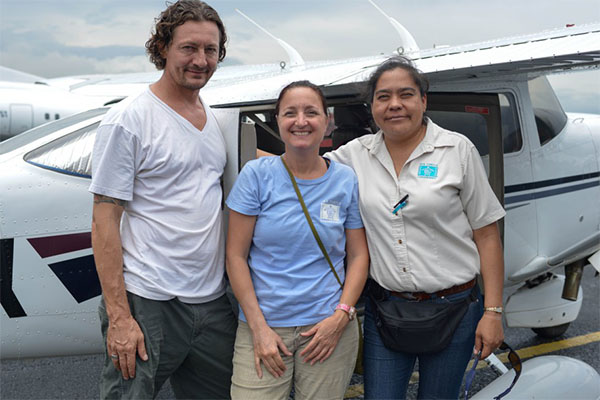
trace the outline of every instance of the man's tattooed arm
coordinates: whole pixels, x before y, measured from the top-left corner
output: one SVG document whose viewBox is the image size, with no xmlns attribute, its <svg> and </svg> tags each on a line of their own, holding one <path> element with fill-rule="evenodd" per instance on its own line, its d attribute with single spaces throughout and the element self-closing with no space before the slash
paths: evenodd
<svg viewBox="0 0 600 400">
<path fill-rule="evenodd" d="M 118 206 L 123 207 L 125 206 L 126 202 L 125 200 L 118 199 L 103 195 L 94 194 L 94 204 L 106 203 L 113 204 Z"/>
</svg>

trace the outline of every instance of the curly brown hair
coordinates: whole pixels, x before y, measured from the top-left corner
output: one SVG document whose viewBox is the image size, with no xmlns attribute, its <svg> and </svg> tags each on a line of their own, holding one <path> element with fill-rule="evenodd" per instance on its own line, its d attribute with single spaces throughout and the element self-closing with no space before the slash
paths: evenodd
<svg viewBox="0 0 600 400">
<path fill-rule="evenodd" d="M 225 58 L 226 52 L 225 45 L 227 38 L 224 25 L 217 12 L 211 6 L 204 2 L 199 0 L 180 0 L 175 3 L 166 2 L 169 6 L 155 20 L 155 26 L 153 30 L 152 35 L 145 45 L 147 53 L 151 62 L 155 65 L 158 70 L 163 70 L 166 65 L 166 59 L 160 54 L 164 49 L 168 48 L 172 41 L 175 28 L 190 20 L 195 21 L 205 21 L 214 22 L 217 26 L 220 34 L 219 53 L 218 61 L 220 62 Z"/>
</svg>

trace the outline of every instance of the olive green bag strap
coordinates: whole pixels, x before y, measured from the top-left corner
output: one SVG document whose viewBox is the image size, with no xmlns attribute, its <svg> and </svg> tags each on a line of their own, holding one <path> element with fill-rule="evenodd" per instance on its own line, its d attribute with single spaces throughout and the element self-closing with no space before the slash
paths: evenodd
<svg viewBox="0 0 600 400">
<path fill-rule="evenodd" d="M 307 221 L 316 240 L 323 254 L 329 265 L 331 270 L 343 291 L 343 285 L 320 238 L 320 237 L 313 223 L 302 196 L 295 179 L 291 171 L 281 156 L 281 160 L 289 176 Z M 355 368 L 355 372 L 362 374 L 362 348 L 363 338 L 362 329 L 358 316 L 356 320 L 358 324 L 359 336 L 359 353 L 357 357 L 357 362 Z"/>
</svg>

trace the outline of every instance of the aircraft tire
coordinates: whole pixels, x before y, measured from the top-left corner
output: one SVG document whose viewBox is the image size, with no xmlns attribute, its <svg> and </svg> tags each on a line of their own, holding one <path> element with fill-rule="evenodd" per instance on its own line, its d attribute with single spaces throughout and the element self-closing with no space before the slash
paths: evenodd
<svg viewBox="0 0 600 400">
<path fill-rule="evenodd" d="M 564 334 L 570 325 L 570 323 L 566 323 L 559 325 L 550 327 L 534 328 L 531 329 L 538 335 L 544 338 L 555 338 L 560 336 Z"/>
</svg>

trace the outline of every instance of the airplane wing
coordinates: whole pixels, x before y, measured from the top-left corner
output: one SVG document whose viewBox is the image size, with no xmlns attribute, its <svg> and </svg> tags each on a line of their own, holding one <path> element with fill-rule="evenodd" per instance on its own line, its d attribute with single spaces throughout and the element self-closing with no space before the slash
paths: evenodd
<svg viewBox="0 0 600 400">
<path fill-rule="evenodd" d="M 526 74 L 529 79 L 553 71 L 568 71 L 589 68 L 597 68 L 600 64 L 600 23 L 547 31 L 538 33 L 440 49 L 421 50 L 418 58 L 414 58 L 417 67 L 427 74 L 432 83 L 454 81 L 482 77 L 503 77 Z M 284 68 L 275 72 L 267 72 L 219 81 L 207 88 L 230 87 L 225 93 L 214 93 L 209 90 L 211 104 L 242 103 L 263 102 L 277 97 L 280 89 L 289 82 L 300 79 L 308 79 L 319 85 L 333 86 L 365 81 L 369 74 L 384 60 L 394 54 L 362 58 L 320 62 L 308 62 L 301 68 Z"/>
<path fill-rule="evenodd" d="M 51 79 L 47 82 L 53 85 L 60 86 L 74 93 L 91 96 L 114 97 L 123 97 L 141 90 L 150 84 L 157 81 L 160 77 L 162 73 L 161 71 L 119 74 L 82 75 Z M 264 64 L 260 65 L 244 65 L 220 66 L 210 80 L 208 85 L 214 85 L 220 82 L 229 82 L 249 76 L 260 76 L 261 74 L 278 72 L 281 67 L 277 64 Z"/>
<path fill-rule="evenodd" d="M 421 57 L 416 60 L 419 67 L 430 76 L 431 80 L 455 80 L 486 76 L 502 76 L 526 73 L 531 78 L 553 71 L 565 71 L 586 68 L 597 68 L 600 62 L 600 23 L 553 30 L 540 33 L 490 41 L 469 45 L 446 48 L 439 51 L 421 52 Z"/>
<path fill-rule="evenodd" d="M 547 31 L 539 33 L 438 49 L 421 50 L 414 60 L 418 68 L 428 75 L 432 83 L 454 81 L 487 76 L 505 76 L 526 74 L 529 78 L 553 71 L 563 71 L 598 67 L 600 63 L 600 23 Z M 223 66 L 219 68 L 202 93 L 206 101 L 211 105 L 233 106 L 241 104 L 263 103 L 275 100 L 281 88 L 291 81 L 307 79 L 324 87 L 364 82 L 370 73 L 383 61 L 394 54 L 390 54 L 350 59 L 308 62 L 300 66 L 289 66 L 278 64 Z M 70 90 L 74 93 L 115 98 L 127 96 L 141 90 L 159 78 L 160 72 L 88 76 L 71 81 Z"/>
<path fill-rule="evenodd" d="M 589 68 L 597 68 L 600 64 L 600 23 L 579 26 L 551 30 L 538 33 L 438 49 L 421 50 L 419 57 L 412 58 L 420 70 L 427 74 L 431 81 L 449 81 L 491 76 L 498 77 L 526 73 L 529 79 L 553 71 L 568 71 Z M 340 84 L 356 81 L 352 77 L 335 82 Z M 373 69 L 367 67 L 365 73 L 371 73 Z M 361 80 L 365 80 L 361 73 Z"/>
</svg>

